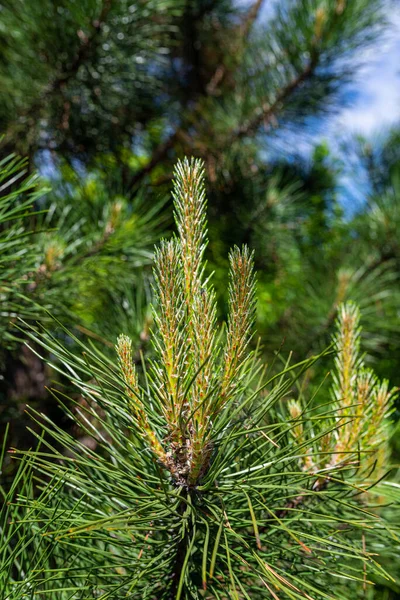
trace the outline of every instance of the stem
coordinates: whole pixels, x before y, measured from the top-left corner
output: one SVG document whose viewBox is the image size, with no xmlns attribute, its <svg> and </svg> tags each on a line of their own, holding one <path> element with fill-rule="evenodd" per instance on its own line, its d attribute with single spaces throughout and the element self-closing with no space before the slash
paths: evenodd
<svg viewBox="0 0 400 600">
<path fill-rule="evenodd" d="M 169 596 L 169 600 L 176 600 L 178 590 L 180 581 L 183 574 L 183 570 L 188 544 L 192 530 L 192 526 L 189 522 L 185 523 L 185 512 L 187 512 L 189 517 L 191 504 L 191 493 L 188 489 L 186 493 L 186 499 L 181 501 L 177 511 L 182 515 L 182 526 L 185 527 L 185 532 L 178 544 L 176 551 L 172 578 Z"/>
</svg>

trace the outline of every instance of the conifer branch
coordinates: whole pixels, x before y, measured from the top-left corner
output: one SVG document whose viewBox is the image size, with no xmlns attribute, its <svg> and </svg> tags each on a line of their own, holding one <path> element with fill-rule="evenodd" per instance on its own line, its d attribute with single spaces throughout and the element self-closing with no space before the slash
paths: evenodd
<svg viewBox="0 0 400 600">
<path fill-rule="evenodd" d="M 284 102 L 290 98 L 303 84 L 313 76 L 318 62 L 318 58 L 316 54 L 311 61 L 290 81 L 276 93 L 275 100 L 271 103 L 266 103 L 255 109 L 254 114 L 236 129 L 228 133 L 225 140 L 225 144 L 228 145 L 249 135 L 254 134 L 261 125 L 265 126 L 270 125 L 275 117 L 284 107 Z"/>
<path fill-rule="evenodd" d="M 365 575 L 390 578 L 375 556 L 391 537 L 390 523 L 370 500 L 380 494 L 379 480 L 386 465 L 389 418 L 396 392 L 366 369 L 360 356 L 359 312 L 352 304 L 340 306 L 336 337 L 335 375 L 330 400 L 314 403 L 294 398 L 288 403 L 289 419 L 281 414 L 288 395 L 293 398 L 293 383 L 326 352 L 286 368 L 265 381 L 263 367 L 249 350 L 255 309 L 255 286 L 252 255 L 246 247 L 231 252 L 229 314 L 224 344 L 217 334 L 214 293 L 204 275 L 204 251 L 206 240 L 205 201 L 201 163 L 186 161 L 178 166 L 175 193 L 175 207 L 179 236 L 161 244 L 155 255 L 154 358 L 139 374 L 133 365 L 132 341 L 122 334 L 117 341 L 118 367 L 94 346 L 81 345 L 85 356 L 76 356 L 53 335 L 32 330 L 27 333 L 36 346 L 42 347 L 87 403 L 77 418 L 61 397 L 66 412 L 100 443 L 102 452 L 96 453 L 52 422 L 48 416 L 31 409 L 31 415 L 47 434 L 36 434 L 42 446 L 26 455 L 36 465 L 41 493 L 32 495 L 30 479 L 16 509 L 8 500 L 0 514 L 0 529 L 6 523 L 6 569 L 12 564 L 11 600 L 33 593 L 59 593 L 61 600 L 88 593 L 105 596 L 152 596 L 165 600 L 179 600 L 202 597 L 225 598 L 226 594 L 251 598 L 287 597 L 318 598 L 332 581 L 332 573 L 354 583 L 367 581 Z M 340 583 L 330 595 L 336 600 L 344 597 Z M 18 537 L 13 524 L 30 534 Z"/>
<path fill-rule="evenodd" d="M 271 123 L 276 115 L 284 106 L 284 102 L 290 98 L 301 86 L 304 83 L 313 76 L 318 62 L 317 53 L 313 58 L 311 62 L 306 65 L 303 70 L 277 92 L 275 99 L 271 104 L 265 103 L 261 108 L 257 107 L 254 112 L 242 125 L 227 132 L 223 137 L 222 141 L 218 141 L 218 150 L 221 151 L 225 148 L 228 148 L 234 142 L 254 133 L 262 124 L 266 125 Z M 148 163 L 133 175 L 127 188 L 131 190 L 143 180 L 166 156 L 177 140 L 183 135 L 190 144 L 190 151 L 197 145 L 189 138 L 185 135 L 185 126 L 181 125 L 164 141 L 155 148 Z M 217 82 L 211 81 L 209 93 L 214 95 Z M 197 104 L 191 113 L 190 117 L 193 118 L 199 108 Z M 221 74 L 218 83 L 222 80 L 224 74 Z"/>
<path fill-rule="evenodd" d="M 206 246 L 206 204 L 203 163 L 198 160 L 186 160 L 177 163 L 173 196 L 178 238 L 162 243 L 155 256 L 155 298 L 154 318 L 156 326 L 153 343 L 158 359 L 153 363 L 152 372 L 157 391 L 162 400 L 162 408 L 168 433 L 163 443 L 166 448 L 166 457 L 163 461 L 177 482 L 190 488 L 195 487 L 207 471 L 213 447 L 213 424 L 239 388 L 240 373 L 245 361 L 255 315 L 255 286 L 252 255 L 246 247 L 241 250 L 235 248 L 230 257 L 230 299 L 226 346 L 221 365 L 220 352 L 217 337 L 215 293 L 204 277 L 204 253 Z"/>
<path fill-rule="evenodd" d="M 87 36 L 81 29 L 77 33 L 80 41 L 80 45 L 70 65 L 63 65 L 63 67 L 46 86 L 35 103 L 18 115 L 20 119 L 41 110 L 42 108 L 52 95 L 56 93 L 63 93 L 66 85 L 76 74 L 89 55 L 107 19 L 112 6 L 113 0 L 102 0 L 100 13 L 97 18 L 90 23 L 91 32 Z M 69 114 L 70 104 L 66 102 L 63 108 L 63 112 L 60 119 L 61 127 L 65 129 L 68 128 Z M 9 131 L 6 135 L 12 137 Z"/>
</svg>

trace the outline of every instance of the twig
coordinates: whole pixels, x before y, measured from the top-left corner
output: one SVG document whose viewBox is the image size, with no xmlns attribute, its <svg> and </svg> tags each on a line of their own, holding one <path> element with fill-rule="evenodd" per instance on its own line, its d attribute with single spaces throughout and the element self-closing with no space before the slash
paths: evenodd
<svg viewBox="0 0 400 600">
<path fill-rule="evenodd" d="M 243 41 L 247 41 L 249 35 L 252 27 L 258 16 L 262 6 L 264 0 L 256 0 L 249 10 L 241 26 L 241 34 Z"/>
<path fill-rule="evenodd" d="M 234 56 L 241 56 L 246 45 L 252 27 L 258 16 L 264 0 L 256 0 L 256 2 L 251 6 L 239 28 L 238 41 L 235 45 L 237 47 L 230 53 Z M 225 63 L 220 63 L 216 68 L 214 73 L 206 87 L 207 95 L 215 95 L 223 80 L 227 72 L 227 67 Z M 236 58 L 236 63 L 239 64 L 238 58 Z"/>
<path fill-rule="evenodd" d="M 87 37 L 81 29 L 76 33 L 81 41 L 79 49 L 71 65 L 60 71 L 53 80 L 49 82 L 35 102 L 19 114 L 19 118 L 31 115 L 46 105 L 46 101 L 53 93 L 58 92 L 62 93 L 68 81 L 75 75 L 93 47 L 93 43 L 99 34 L 106 20 L 112 6 L 113 0 L 103 0 L 102 8 L 99 17 L 92 22 L 92 34 Z M 62 129 L 68 128 L 67 115 L 70 109 L 68 101 L 64 105 L 64 110 L 60 120 Z"/>
<path fill-rule="evenodd" d="M 275 100 L 272 104 L 264 104 L 260 112 L 255 115 L 240 127 L 230 133 L 225 142 L 228 144 L 235 140 L 240 139 L 254 132 L 262 123 L 266 124 L 271 122 L 272 118 L 279 110 L 282 103 L 292 94 L 296 91 L 299 86 L 313 75 L 317 62 L 316 56 L 306 67 L 279 92 Z"/>
</svg>

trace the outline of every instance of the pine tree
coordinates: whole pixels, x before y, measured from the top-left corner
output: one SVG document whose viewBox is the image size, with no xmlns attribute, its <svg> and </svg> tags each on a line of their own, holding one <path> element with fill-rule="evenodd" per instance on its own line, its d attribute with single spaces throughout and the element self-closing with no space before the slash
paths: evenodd
<svg viewBox="0 0 400 600">
<path fill-rule="evenodd" d="M 178 236 L 162 242 L 155 254 L 154 357 L 138 370 L 132 362 L 133 342 L 124 333 L 117 339 L 115 360 L 108 359 L 100 350 L 78 341 L 84 353 L 80 355 L 42 328 L 31 331 L 30 338 L 53 356 L 80 395 L 86 399 L 86 408 L 76 400 L 76 411 L 67 408 L 63 391 L 53 392 L 68 414 L 99 445 L 97 453 L 32 409 L 30 415 L 44 427 L 38 449 L 28 453 L 16 452 L 22 464 L 2 513 L 3 547 L 2 559 L 3 597 L 13 599 L 48 594 L 55 599 L 92 597 L 109 598 L 306 598 L 311 599 L 365 597 L 365 589 L 378 578 L 395 581 L 381 564 L 382 549 L 393 552 L 398 543 L 395 522 L 389 523 L 379 505 L 386 493 L 396 497 L 396 486 L 383 479 L 388 467 L 386 453 L 393 402 L 396 392 L 364 366 L 360 352 L 359 312 L 353 303 L 340 307 L 333 347 L 296 365 L 288 363 L 279 375 L 268 374 L 256 353 L 249 350 L 255 307 L 253 256 L 247 247 L 233 249 L 230 255 L 229 314 L 225 330 L 218 332 L 215 319 L 215 293 L 205 273 L 204 254 L 207 242 L 203 166 L 198 160 L 184 161 L 176 167 L 174 199 Z M 330 398 L 323 383 L 316 397 L 305 396 L 299 383 L 315 362 L 328 359 L 333 350 L 336 356 Z M 37 493 L 32 494 L 30 474 L 33 470 Z"/>
</svg>

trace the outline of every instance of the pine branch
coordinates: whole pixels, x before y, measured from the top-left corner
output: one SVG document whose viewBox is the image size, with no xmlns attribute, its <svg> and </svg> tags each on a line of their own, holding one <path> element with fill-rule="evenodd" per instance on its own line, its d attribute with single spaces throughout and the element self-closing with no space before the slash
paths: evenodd
<svg viewBox="0 0 400 600">
<path fill-rule="evenodd" d="M 379 477 L 395 392 L 366 370 L 359 358 L 358 310 L 350 304 L 340 308 L 337 326 L 334 390 L 330 399 L 303 398 L 289 401 L 289 419 L 282 412 L 296 389 L 304 389 L 299 380 L 319 360 L 330 354 L 329 350 L 294 365 L 287 363 L 281 373 L 266 376 L 264 366 L 249 349 L 254 312 L 253 256 L 246 247 L 230 254 L 230 310 L 224 343 L 216 331 L 213 291 L 204 274 L 204 250 L 207 238 L 202 162 L 185 160 L 176 167 L 175 215 L 179 236 L 161 244 L 155 257 L 154 359 L 143 363 L 142 373 L 134 368 L 132 340 L 123 335 L 117 340 L 118 365 L 95 346 L 76 339 L 59 323 L 59 335 L 28 329 L 33 349 L 42 348 L 76 392 L 66 401 L 64 391 L 57 394 L 64 410 L 96 443 L 97 453 L 33 408 L 29 413 L 46 435 L 36 433 L 41 447 L 27 454 L 35 469 L 40 493 L 19 495 L 17 508 L 5 508 L 6 522 L 0 508 L 0 527 L 7 526 L 3 564 L 13 569 L 10 584 L 8 569 L 5 590 L 11 600 L 29 594 L 58 594 L 60 600 L 83 594 L 117 596 L 157 597 L 161 600 L 190 600 L 201 596 L 261 598 L 279 597 L 318 598 L 329 588 L 332 599 L 339 600 L 351 591 L 356 596 L 368 578 L 384 577 L 391 580 L 376 556 L 394 548 L 392 526 L 374 502 L 382 491 L 373 487 Z M 82 356 L 61 341 L 66 335 L 83 350 Z M 349 434 L 349 421 L 358 435 Z M 12 510 L 11 530 L 7 511 Z M 345 579 L 346 592 L 339 581 Z"/>
<path fill-rule="evenodd" d="M 141 182 L 144 177 L 150 173 L 159 163 L 165 159 L 168 153 L 173 147 L 176 141 L 183 137 L 187 141 L 194 144 L 186 134 L 186 129 L 184 125 L 181 125 L 164 141 L 159 144 L 153 151 L 151 158 L 145 166 L 132 176 L 128 185 L 127 189 L 132 190 Z M 264 0 L 256 0 L 247 13 L 239 29 L 239 40 L 235 43 L 243 49 L 238 55 L 241 56 L 249 35 L 262 7 Z M 206 92 L 205 97 L 215 95 L 218 89 L 222 85 L 226 70 L 226 65 L 224 61 L 217 66 L 206 87 Z M 191 122 L 201 106 L 203 99 L 196 103 L 187 120 Z M 237 67 L 239 66 L 239 62 L 237 62 Z"/>
<path fill-rule="evenodd" d="M 89 55 L 92 50 L 97 38 L 106 22 L 108 15 L 112 7 L 113 0 L 102 0 L 102 6 L 98 18 L 91 22 L 91 26 L 92 30 L 90 35 L 85 35 L 82 30 L 78 32 L 78 36 L 81 40 L 81 44 L 76 54 L 75 58 L 69 67 L 65 69 L 58 74 L 45 93 L 44 97 L 61 88 L 76 74 Z"/>
<path fill-rule="evenodd" d="M 262 9 L 263 4 L 265 0 L 255 0 L 255 1 L 250 8 L 247 13 L 241 24 L 240 28 L 240 32 L 242 40 L 242 43 L 247 41 L 253 26 Z"/>
<path fill-rule="evenodd" d="M 282 104 L 294 94 L 301 85 L 313 76 L 318 62 L 316 54 L 311 62 L 306 65 L 302 72 L 299 74 L 277 93 L 276 97 L 273 103 L 264 105 L 261 109 L 257 108 L 254 115 L 238 128 L 229 132 L 223 136 L 223 142 L 218 142 L 218 149 L 220 152 L 234 142 L 254 133 L 262 124 L 266 125 L 272 122 L 277 113 L 282 109 Z M 180 136 L 185 134 L 185 126 L 182 125 L 163 142 L 156 147 L 148 163 L 143 167 L 131 178 L 128 189 L 131 190 L 162 161 L 173 147 L 176 141 Z M 197 111 L 197 105 L 188 118 L 189 123 Z M 215 86 L 211 86 L 210 94 L 215 93 Z M 195 145 L 194 141 L 190 140 L 191 147 Z M 222 83 L 222 75 L 218 81 Z"/>
<path fill-rule="evenodd" d="M 87 36 L 81 29 L 77 33 L 81 43 L 73 61 L 69 66 L 67 65 L 57 73 L 51 82 L 49 82 L 36 101 L 23 112 L 18 115 L 20 119 L 29 115 L 34 115 L 37 111 L 41 111 L 42 108 L 48 101 L 52 94 L 62 92 L 69 80 L 73 78 L 90 54 L 97 39 L 107 19 L 109 13 L 112 7 L 113 0 L 102 0 L 101 10 L 98 18 L 91 23 L 91 33 Z M 69 109 L 68 103 L 64 105 L 64 111 L 60 120 L 63 128 L 65 128 L 66 113 Z M 7 132 L 5 136 L 11 138 L 10 132 Z"/>
<path fill-rule="evenodd" d="M 304 83 L 313 76 L 318 62 L 317 54 L 315 54 L 311 61 L 305 66 L 303 70 L 276 94 L 274 102 L 270 104 L 264 104 L 261 108 L 257 108 L 254 112 L 255 114 L 237 129 L 229 133 L 224 140 L 224 145 L 226 146 L 235 141 L 252 134 L 262 125 L 266 126 L 272 122 L 276 115 L 283 107 L 283 103 L 291 97 L 301 86 Z"/>
<path fill-rule="evenodd" d="M 154 347 L 158 357 L 152 368 L 152 374 L 160 397 L 168 434 L 163 443 L 167 446 L 165 463 L 179 485 L 195 488 L 208 469 L 213 446 L 213 424 L 241 387 L 240 375 L 247 359 L 246 353 L 251 336 L 255 310 L 255 284 L 253 272 L 253 257 L 245 246 L 242 251 L 235 247 L 230 257 L 230 314 L 228 322 L 226 346 L 222 366 L 219 357 L 220 351 L 217 338 L 215 293 L 204 278 L 204 253 L 206 246 L 206 203 L 203 165 L 200 160 L 185 160 L 177 164 L 175 172 L 174 199 L 175 217 L 179 238 L 162 244 L 156 253 L 155 282 L 156 303 L 154 317 L 157 328 L 154 339 Z"/>
<path fill-rule="evenodd" d="M 240 62 L 253 26 L 262 8 L 264 0 L 256 0 L 248 11 L 234 36 L 235 40 L 234 48 L 228 52 L 230 59 L 235 61 L 236 69 L 240 66 Z M 223 83 L 225 77 L 228 71 L 235 68 L 231 66 L 229 70 L 228 70 L 226 62 L 227 56 L 225 56 L 225 60 L 221 61 L 216 68 L 206 87 L 207 96 L 212 96 L 217 94 Z"/>
<path fill-rule="evenodd" d="M 352 464 L 359 469 L 357 477 L 363 485 L 363 479 L 371 469 L 381 476 L 384 466 L 384 458 L 388 453 L 388 418 L 393 408 L 393 402 L 397 394 L 397 388 L 389 389 L 387 380 L 380 382 L 373 372 L 365 367 L 360 352 L 360 311 L 354 303 L 349 302 L 339 307 L 336 323 L 336 333 L 333 337 L 333 342 L 337 352 L 331 392 L 333 404 L 335 408 L 334 429 L 319 437 L 318 445 L 313 441 L 312 436 L 307 438 L 303 423 L 303 416 L 300 404 L 296 401 L 289 402 L 289 411 L 294 423 L 292 434 L 298 447 L 306 450 L 305 456 L 300 461 L 302 468 L 309 473 L 325 473 L 329 482 L 329 470 L 345 469 Z"/>
</svg>

